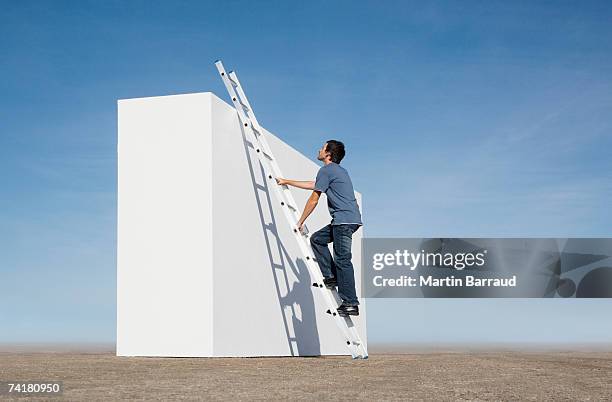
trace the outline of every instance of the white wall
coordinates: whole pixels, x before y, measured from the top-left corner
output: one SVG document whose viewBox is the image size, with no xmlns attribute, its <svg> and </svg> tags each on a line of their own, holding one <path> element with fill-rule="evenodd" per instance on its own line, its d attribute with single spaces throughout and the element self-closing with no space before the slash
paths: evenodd
<svg viewBox="0 0 612 402">
<path fill-rule="evenodd" d="M 117 355 L 186 356 L 209 355 L 212 351 L 212 258 L 211 145 L 210 120 L 201 116 L 210 110 L 210 97 L 203 94 L 186 95 L 122 100 L 118 102 L 118 236 L 117 263 Z"/>
<path fill-rule="evenodd" d="M 327 314 L 321 291 L 311 287 L 312 280 L 301 259 L 298 246 L 270 186 L 276 183 L 264 178 L 253 148 L 243 142 L 243 134 L 234 109 L 211 93 L 202 93 L 120 101 L 119 215 L 118 308 L 118 354 L 217 356 L 273 356 L 347 354 L 347 350 L 334 321 Z M 286 177 L 308 180 L 314 179 L 319 166 L 271 134 L 265 133 Z M 331 222 L 325 197 L 307 222 L 311 232 Z M 353 250 L 357 283 L 360 287 L 360 229 L 354 237 Z M 303 206 L 310 192 L 296 189 L 293 193 L 299 208 Z M 361 315 L 356 321 L 365 342 L 365 303 L 361 303 Z M 320 145 L 313 143 L 313 156 Z M 263 226 L 273 223 L 270 231 Z M 162 314 L 153 313 L 152 308 L 159 310 Z"/>
</svg>

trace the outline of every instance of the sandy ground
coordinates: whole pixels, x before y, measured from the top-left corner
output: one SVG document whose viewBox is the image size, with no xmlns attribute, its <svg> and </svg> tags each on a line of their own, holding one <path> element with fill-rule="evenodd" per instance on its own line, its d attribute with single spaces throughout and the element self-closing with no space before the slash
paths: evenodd
<svg viewBox="0 0 612 402">
<path fill-rule="evenodd" d="M 163 400 L 187 399 L 191 400 L 214 399 L 250 400 L 273 399 L 278 400 L 299 399 L 322 400 L 338 399 L 351 400 L 526 400 L 612 401 L 612 351 L 460 351 L 411 351 L 371 351 L 370 359 L 354 361 L 347 357 L 289 358 L 173 358 L 115 357 L 113 350 L 77 351 L 49 351 L 44 349 L 33 351 L 0 350 L 0 381 L 17 380 L 64 380 L 64 395 L 53 399 L 80 400 L 158 399 Z"/>
</svg>

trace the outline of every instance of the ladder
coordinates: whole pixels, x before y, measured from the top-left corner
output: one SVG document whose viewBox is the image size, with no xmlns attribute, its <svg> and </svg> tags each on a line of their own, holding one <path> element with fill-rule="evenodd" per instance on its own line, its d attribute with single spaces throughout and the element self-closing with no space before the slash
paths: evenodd
<svg viewBox="0 0 612 402">
<path fill-rule="evenodd" d="M 326 312 L 336 323 L 345 341 L 347 348 L 354 359 L 368 359 L 367 347 L 361 340 L 357 330 L 350 316 L 343 317 L 338 314 L 337 307 L 342 302 L 335 289 L 329 289 L 325 287 L 322 274 L 313 253 L 309 240 L 310 236 L 305 226 L 302 232 L 298 231 L 297 226 L 300 212 L 288 186 L 287 185 L 279 186 L 276 182 L 276 177 L 284 177 L 276 160 L 270 149 L 263 130 L 259 124 L 235 72 L 231 71 L 227 73 L 221 61 L 217 60 L 215 64 L 238 114 L 239 120 L 247 138 L 254 146 L 258 160 L 261 164 L 281 206 L 288 223 L 292 229 L 307 267 L 311 276 L 316 281 L 311 285 L 322 293 L 326 304 L 328 308 Z"/>
</svg>

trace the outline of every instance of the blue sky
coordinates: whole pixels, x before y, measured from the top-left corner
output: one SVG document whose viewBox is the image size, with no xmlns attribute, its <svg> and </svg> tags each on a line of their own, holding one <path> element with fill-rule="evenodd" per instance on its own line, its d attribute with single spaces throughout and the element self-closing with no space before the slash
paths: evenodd
<svg viewBox="0 0 612 402">
<path fill-rule="evenodd" d="M 2 1 L 0 17 L 0 228 L 0 341 L 114 341 L 115 331 L 116 151 L 116 99 L 204 91 L 227 97 L 213 64 L 218 57 L 238 72 L 262 124 L 314 160 L 319 144 L 332 137 L 344 140 L 349 152 L 344 162 L 362 195 L 366 236 L 610 236 L 612 181 L 612 10 L 609 2 L 488 1 L 476 2 L 348 2 L 60 1 Z M 609 300 L 373 300 L 369 307 L 369 334 L 372 342 L 487 341 L 503 339 L 529 341 L 608 341 L 612 323 L 603 319 L 612 305 Z M 440 319 L 452 311 L 473 311 L 461 319 Z"/>
</svg>

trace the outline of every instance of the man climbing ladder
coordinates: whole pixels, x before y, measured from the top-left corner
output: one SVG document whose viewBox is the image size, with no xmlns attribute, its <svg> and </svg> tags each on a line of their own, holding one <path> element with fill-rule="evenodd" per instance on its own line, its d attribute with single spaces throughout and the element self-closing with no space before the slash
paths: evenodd
<svg viewBox="0 0 612 402">
<path fill-rule="evenodd" d="M 278 185 L 289 185 L 299 188 L 313 191 L 297 224 L 300 233 L 304 223 L 316 206 L 322 192 L 327 195 L 328 206 L 332 219 L 331 223 L 313 234 L 310 238 L 310 243 L 324 278 L 324 283 L 328 289 L 338 286 L 338 294 L 342 300 L 342 304 L 337 308 L 339 316 L 359 315 L 359 302 L 356 294 L 354 274 L 354 270 L 351 259 L 352 235 L 362 224 L 360 211 L 354 193 L 352 183 L 347 171 L 339 165 L 345 154 L 345 148 L 342 142 L 335 140 L 328 140 L 319 151 L 317 159 L 325 164 L 319 170 L 315 181 L 300 181 L 281 178 L 276 178 Z M 333 243 L 334 257 L 332 257 L 328 247 L 328 243 Z"/>
</svg>

